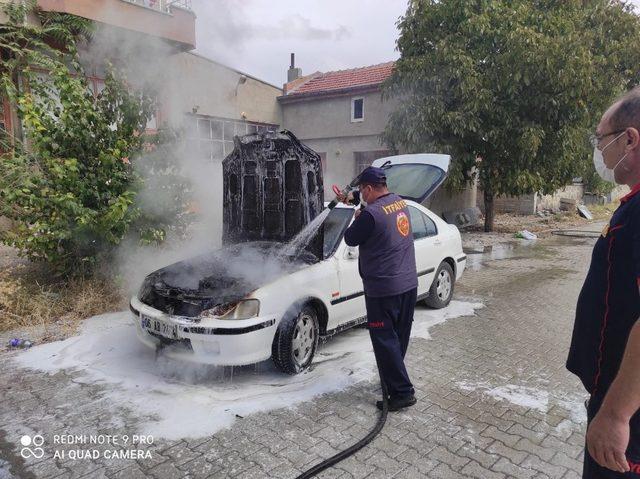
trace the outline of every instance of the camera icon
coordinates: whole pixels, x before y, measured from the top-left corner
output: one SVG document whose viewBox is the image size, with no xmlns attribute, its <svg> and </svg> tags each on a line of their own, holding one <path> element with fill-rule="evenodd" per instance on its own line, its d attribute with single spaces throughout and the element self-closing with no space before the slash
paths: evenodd
<svg viewBox="0 0 640 479">
<path fill-rule="evenodd" d="M 32 437 L 28 435 L 23 435 L 20 440 L 22 446 L 20 453 L 21 457 L 25 459 L 31 457 L 38 459 L 42 458 L 44 455 L 44 450 L 41 446 L 44 444 L 44 440 L 43 436 L 38 434 Z M 32 448 L 29 446 L 35 446 Z"/>
</svg>

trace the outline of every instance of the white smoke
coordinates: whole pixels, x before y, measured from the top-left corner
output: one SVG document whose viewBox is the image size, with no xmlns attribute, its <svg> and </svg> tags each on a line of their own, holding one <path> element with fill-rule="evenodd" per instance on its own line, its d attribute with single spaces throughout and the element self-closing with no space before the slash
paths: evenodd
<svg viewBox="0 0 640 479">
<path fill-rule="evenodd" d="M 135 201 L 144 213 L 152 217 L 170 217 L 176 209 L 184 210 L 182 217 L 191 215 L 194 219 L 185 235 L 180 233 L 178 228 L 169 227 L 166 242 L 160 246 L 142 246 L 135 231 L 119 245 L 115 265 L 111 265 L 121 277 L 124 290 L 130 295 L 137 291 L 144 277 L 150 272 L 168 264 L 211 250 L 221 245 L 222 220 L 221 213 L 222 168 L 220 163 L 205 159 L 192 145 L 196 141 L 189 138 L 196 136 L 195 126 L 188 124 L 187 112 L 180 110 L 178 114 L 174 114 L 170 127 L 183 130 L 182 137 L 174 142 L 163 146 L 164 154 L 169 156 L 172 175 L 159 175 L 150 172 L 149 166 L 157 152 L 131 159 L 134 168 L 142 179 L 143 185 Z M 174 107 L 171 95 L 183 72 L 173 66 L 171 80 L 167 80 L 167 68 L 172 57 L 183 54 L 173 44 L 160 38 L 98 24 L 89 43 L 80 47 L 81 62 L 88 77 L 105 78 L 111 63 L 117 71 L 125 74 L 127 83 L 134 88 L 147 87 L 157 92 L 160 108 Z M 184 181 L 190 200 L 188 204 L 180 205 L 182 191 L 166 181 L 173 176 L 179 181 Z M 120 6 L 104 1 L 100 15 L 110 18 L 122 11 Z M 154 121 L 149 124 L 148 128 L 163 127 Z M 216 88 L 213 83 L 201 88 Z"/>
</svg>

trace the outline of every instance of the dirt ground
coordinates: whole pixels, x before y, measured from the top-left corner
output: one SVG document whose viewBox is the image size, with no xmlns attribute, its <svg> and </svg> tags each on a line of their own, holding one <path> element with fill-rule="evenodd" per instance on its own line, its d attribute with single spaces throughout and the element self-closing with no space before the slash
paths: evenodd
<svg viewBox="0 0 640 479">
<path fill-rule="evenodd" d="M 23 338 L 39 343 L 63 339 L 75 333 L 81 320 L 93 315 L 126 308 L 126 302 L 115 282 L 104 278 L 81 278 L 67 279 L 54 277 L 44 263 L 36 264 L 19 257 L 17 250 L 0 244 L 0 338 L 4 344 L 0 347 L 6 346 L 8 338 Z"/>
<path fill-rule="evenodd" d="M 588 220 L 580 216 L 575 212 L 565 211 L 553 214 L 535 215 L 497 214 L 495 218 L 494 231 L 490 233 L 484 232 L 482 224 L 462 230 L 463 248 L 469 252 L 480 252 L 496 244 L 519 240 L 514 236 L 517 232 L 525 230 L 535 233 L 540 238 L 547 238 L 553 235 L 553 231 L 583 228 L 590 224 L 608 220 L 619 203 L 611 203 L 606 205 L 591 205 L 587 207 L 593 216 L 593 220 Z"/>
</svg>

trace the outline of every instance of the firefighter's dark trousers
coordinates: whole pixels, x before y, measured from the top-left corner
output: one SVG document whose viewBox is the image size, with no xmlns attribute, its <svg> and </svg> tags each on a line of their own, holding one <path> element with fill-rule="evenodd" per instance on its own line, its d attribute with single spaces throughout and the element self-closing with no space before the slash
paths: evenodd
<svg viewBox="0 0 640 479">
<path fill-rule="evenodd" d="M 382 297 L 373 297 L 365 296 L 367 315 L 367 323 L 377 363 L 383 379 L 387 386 L 389 395 L 394 398 L 404 398 L 414 394 L 414 389 L 404 365 L 404 358 L 408 347 L 417 295 L 417 287 L 402 294 Z"/>
</svg>

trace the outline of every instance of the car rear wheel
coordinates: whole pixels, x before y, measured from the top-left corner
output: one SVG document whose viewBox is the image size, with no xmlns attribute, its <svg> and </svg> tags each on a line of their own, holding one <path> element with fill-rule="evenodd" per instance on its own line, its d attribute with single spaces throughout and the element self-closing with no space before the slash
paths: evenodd
<svg viewBox="0 0 640 479">
<path fill-rule="evenodd" d="M 286 314 L 279 324 L 272 346 L 272 358 L 276 366 L 282 371 L 288 374 L 296 374 L 308 368 L 312 361 L 317 348 L 319 335 L 318 316 L 316 311 L 311 305 L 305 305 L 296 312 Z"/>
<path fill-rule="evenodd" d="M 447 262 L 443 261 L 439 266 L 429 292 L 428 296 L 424 301 L 427 306 L 436 309 L 440 309 L 445 307 L 450 303 L 454 290 L 455 278 L 452 267 Z"/>
</svg>

